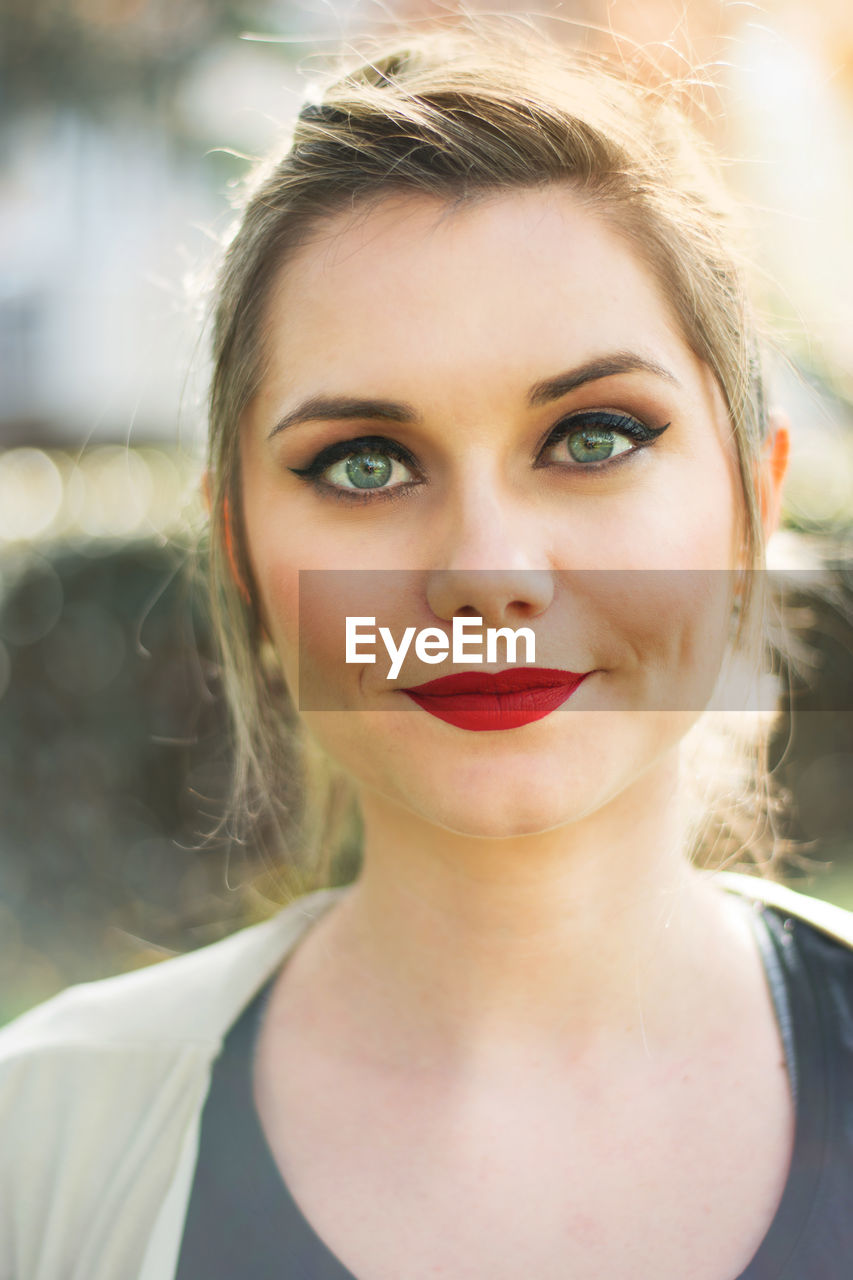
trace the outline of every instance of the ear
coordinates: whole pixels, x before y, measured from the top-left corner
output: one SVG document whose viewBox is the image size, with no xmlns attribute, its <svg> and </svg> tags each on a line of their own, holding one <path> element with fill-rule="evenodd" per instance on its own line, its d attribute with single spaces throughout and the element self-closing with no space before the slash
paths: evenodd
<svg viewBox="0 0 853 1280">
<path fill-rule="evenodd" d="M 209 469 L 205 469 L 202 475 L 200 486 L 203 501 L 208 517 L 211 515 L 213 502 L 212 501 L 212 478 Z"/>
<path fill-rule="evenodd" d="M 760 515 L 766 541 L 777 528 L 779 523 L 783 485 L 788 467 L 790 448 L 790 422 L 786 413 L 778 408 L 773 408 L 768 413 L 769 427 L 767 437 L 763 445 L 758 464 L 757 487 L 760 506 Z"/>
</svg>

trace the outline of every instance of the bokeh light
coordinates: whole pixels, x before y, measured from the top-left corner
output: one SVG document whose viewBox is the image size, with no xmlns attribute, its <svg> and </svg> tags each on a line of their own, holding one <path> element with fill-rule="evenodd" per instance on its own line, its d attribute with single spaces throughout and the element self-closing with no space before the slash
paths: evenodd
<svg viewBox="0 0 853 1280">
<path fill-rule="evenodd" d="M 120 540 L 142 535 L 169 537 L 197 526 L 202 510 L 200 491 L 200 467 L 196 459 L 180 451 L 150 446 L 101 445 L 81 452 L 75 459 L 63 450 L 21 448 L 0 452 L 0 548 L 16 544 Z"/>
<path fill-rule="evenodd" d="M 42 536 L 48 532 L 56 520 L 63 502 L 63 479 L 56 464 L 44 450 L 32 448 L 16 448 L 0 454 L 0 537 L 6 540 L 31 539 Z"/>
</svg>

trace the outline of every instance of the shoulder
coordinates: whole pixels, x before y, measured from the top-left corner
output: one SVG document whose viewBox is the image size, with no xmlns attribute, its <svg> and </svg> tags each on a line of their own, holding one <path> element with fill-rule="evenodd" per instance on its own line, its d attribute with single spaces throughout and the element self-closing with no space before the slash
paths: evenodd
<svg viewBox="0 0 853 1280">
<path fill-rule="evenodd" d="M 824 1036 L 834 1055 L 853 1067 L 853 913 L 838 906 L 794 891 L 783 885 L 749 876 L 726 873 L 719 876 L 720 886 L 751 901 L 760 912 L 775 943 L 775 952 L 789 983 L 799 990 L 822 1024 Z"/>
<path fill-rule="evenodd" d="M 65 1276 L 72 1256 L 93 1280 L 138 1273 L 138 1263 L 164 1196 L 191 1143 L 207 1091 L 211 1066 L 229 1026 L 311 923 L 338 897 L 336 890 L 299 899 L 270 920 L 242 930 L 217 943 L 129 974 L 75 986 L 18 1018 L 0 1032 L 0 1275 Z"/>
<path fill-rule="evenodd" d="M 129 973 L 71 987 L 14 1020 L 0 1031 L 0 1063 L 25 1053 L 63 1047 L 137 1048 L 216 1044 L 243 1007 L 315 919 L 341 895 L 341 890 L 326 890 L 297 899 L 271 919 L 243 929 L 218 942 Z"/>
<path fill-rule="evenodd" d="M 853 950 L 853 913 L 834 904 L 799 893 L 780 883 L 749 875 L 729 872 L 717 872 L 712 875 L 713 882 L 723 889 L 774 909 L 784 917 L 804 922 L 824 937 L 841 944 L 844 949 Z"/>
</svg>

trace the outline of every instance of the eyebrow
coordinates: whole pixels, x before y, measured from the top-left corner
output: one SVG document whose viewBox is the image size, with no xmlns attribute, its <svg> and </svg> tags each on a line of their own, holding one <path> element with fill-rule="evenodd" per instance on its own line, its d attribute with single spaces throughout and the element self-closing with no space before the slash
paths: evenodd
<svg viewBox="0 0 853 1280">
<path fill-rule="evenodd" d="M 638 353 L 628 352 L 617 352 L 593 360 L 577 368 L 536 383 L 530 390 L 528 397 L 528 406 L 537 407 L 557 399 L 584 384 L 627 373 L 646 372 L 663 379 L 673 385 L 681 387 L 679 380 L 672 372 L 657 362 Z"/>
<path fill-rule="evenodd" d="M 420 416 L 412 406 L 405 403 L 371 398 L 358 398 L 347 396 L 320 396 L 310 397 L 285 415 L 270 432 L 270 438 L 293 425 L 314 420 L 343 420 L 368 418 L 389 420 L 400 423 L 418 422 Z"/>
<path fill-rule="evenodd" d="M 585 384 L 615 376 L 636 372 L 647 372 L 679 387 L 681 383 L 671 371 L 650 358 L 634 352 L 616 352 L 590 361 L 581 366 L 535 383 L 528 393 L 528 407 L 535 408 L 554 401 Z M 270 432 L 270 438 L 292 426 L 304 422 L 322 420 L 380 419 L 399 423 L 415 423 L 421 420 L 417 410 L 410 404 L 382 399 L 319 395 L 308 398 L 286 414 Z"/>
</svg>

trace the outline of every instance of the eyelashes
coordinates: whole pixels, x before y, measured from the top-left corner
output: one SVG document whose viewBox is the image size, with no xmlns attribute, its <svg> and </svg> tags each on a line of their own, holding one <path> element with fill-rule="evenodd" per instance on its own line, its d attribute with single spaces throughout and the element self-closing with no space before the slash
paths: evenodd
<svg viewBox="0 0 853 1280">
<path fill-rule="evenodd" d="M 338 442 L 320 451 L 305 468 L 287 468 L 295 475 L 312 483 L 314 487 L 333 496 L 360 501 L 373 501 L 397 496 L 423 482 L 422 474 L 412 454 L 394 440 L 379 436 L 365 436 Z M 343 486 L 344 478 L 353 481 L 353 489 Z M 410 479 L 401 479 L 400 471 L 408 472 Z M 330 480 L 324 478 L 327 472 L 337 473 Z M 384 483 L 396 477 L 397 483 L 392 485 Z"/>
<path fill-rule="evenodd" d="M 311 484 L 322 495 L 363 503 L 402 497 L 426 480 L 413 454 L 396 441 L 387 437 L 367 435 L 337 442 L 319 451 L 305 468 L 287 468 L 293 474 Z M 534 460 L 534 467 L 556 466 L 574 472 L 598 472 L 616 467 L 642 448 L 655 442 L 671 424 L 653 427 L 632 416 L 611 411 L 596 410 L 576 413 L 562 420 L 549 433 Z"/>
<path fill-rule="evenodd" d="M 670 423 L 654 428 L 631 416 L 609 411 L 596 411 L 573 415 L 557 424 L 546 440 L 542 452 L 565 442 L 574 462 L 587 469 L 609 463 L 611 458 L 635 451 L 639 447 L 653 442 L 666 430 Z"/>
</svg>

